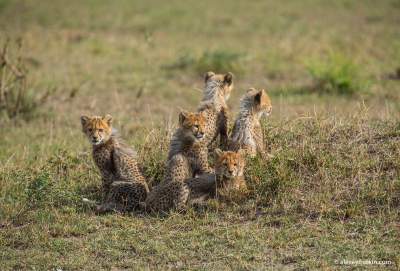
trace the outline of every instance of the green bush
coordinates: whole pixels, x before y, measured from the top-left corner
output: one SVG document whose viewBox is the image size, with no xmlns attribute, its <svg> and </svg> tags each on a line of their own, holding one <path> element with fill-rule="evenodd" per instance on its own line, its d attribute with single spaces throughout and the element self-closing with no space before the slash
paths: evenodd
<svg viewBox="0 0 400 271">
<path fill-rule="evenodd" d="M 330 54 L 325 61 L 312 61 L 307 64 L 307 69 L 314 81 L 313 89 L 319 93 L 338 94 L 342 94 L 351 95 L 363 90 L 367 86 L 360 77 L 359 67 L 351 60 L 339 54 Z"/>
<path fill-rule="evenodd" d="M 29 183 L 27 189 L 26 188 L 26 193 L 28 200 L 33 206 L 37 206 L 42 204 L 43 203 L 48 199 L 50 195 L 51 183 L 50 175 L 46 172 L 42 172 L 44 173 L 39 174 L 33 181 Z"/>
</svg>

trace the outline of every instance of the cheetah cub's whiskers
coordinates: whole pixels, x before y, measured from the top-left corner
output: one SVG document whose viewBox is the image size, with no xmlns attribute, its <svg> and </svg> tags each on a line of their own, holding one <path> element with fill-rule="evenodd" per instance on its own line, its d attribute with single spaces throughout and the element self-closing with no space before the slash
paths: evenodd
<svg viewBox="0 0 400 271">
<path fill-rule="evenodd" d="M 100 171 L 102 178 L 103 202 L 102 206 L 98 206 L 98 211 L 108 211 L 114 209 L 118 211 L 127 211 L 139 207 L 139 202 L 145 200 L 149 190 L 145 179 L 139 169 L 135 152 L 123 142 L 112 127 L 112 118 L 109 114 L 103 117 L 97 116 L 90 117 L 88 116 L 81 116 L 82 129 L 93 146 L 92 152 L 93 160 Z"/>
<path fill-rule="evenodd" d="M 235 150 L 244 149 L 248 156 L 255 157 L 258 151 L 265 159 L 269 156 L 265 152 L 263 133 L 260 120 L 263 115 L 269 116 L 272 110 L 271 100 L 265 90 L 257 90 L 251 87 L 241 99 L 240 106 L 240 110 L 235 122 L 231 135 L 231 139 L 229 143 L 229 150 Z"/>
</svg>

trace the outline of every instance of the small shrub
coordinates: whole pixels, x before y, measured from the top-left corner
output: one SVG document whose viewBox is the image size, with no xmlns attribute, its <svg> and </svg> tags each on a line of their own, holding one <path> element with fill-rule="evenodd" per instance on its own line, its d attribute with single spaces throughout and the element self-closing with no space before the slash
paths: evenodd
<svg viewBox="0 0 400 271">
<path fill-rule="evenodd" d="M 178 57 L 178 59 L 174 62 L 170 64 L 165 65 L 164 68 L 168 69 L 185 70 L 191 67 L 193 67 L 196 62 L 196 59 L 191 54 L 187 53 L 184 54 Z"/>
<path fill-rule="evenodd" d="M 21 116 L 26 119 L 31 116 L 33 112 L 45 103 L 50 94 L 49 90 L 44 95 L 40 96 L 34 93 L 33 89 L 28 87 L 27 76 L 28 72 L 25 66 L 25 59 L 21 57 L 21 52 L 22 42 L 19 40 L 11 51 L 9 46 L 10 42 L 7 40 L 0 50 L 0 118 L 4 118 L 13 119 Z"/>
<path fill-rule="evenodd" d="M 29 202 L 33 205 L 37 206 L 41 204 L 47 200 L 48 199 L 51 183 L 50 177 L 48 173 L 43 173 L 39 175 L 27 186 L 26 193 L 28 197 Z"/>
<path fill-rule="evenodd" d="M 285 78 L 290 72 L 288 69 L 288 63 L 285 62 L 287 62 L 282 56 L 279 52 L 273 51 L 272 52 L 268 52 L 266 56 L 265 57 L 264 67 L 264 71 L 267 77 L 274 80 L 275 79 L 285 79 Z"/>
<path fill-rule="evenodd" d="M 215 51 L 208 51 L 204 52 L 202 56 L 198 59 L 195 65 L 195 70 L 199 73 L 203 73 L 210 70 L 219 73 L 224 73 L 230 71 L 234 73 L 243 73 L 244 69 L 241 66 L 241 62 L 243 58 L 243 55 L 239 53 L 231 52 L 223 50 L 217 50 Z"/>
<path fill-rule="evenodd" d="M 165 69 L 176 70 L 192 70 L 199 74 L 203 74 L 208 71 L 213 71 L 219 73 L 224 73 L 229 71 L 238 74 L 244 74 L 244 69 L 242 68 L 242 64 L 244 57 L 244 55 L 240 53 L 226 51 L 224 50 L 216 50 L 214 51 L 205 51 L 200 57 L 196 57 L 188 53 L 182 55 L 174 62 L 170 64 L 164 66 Z"/>
<path fill-rule="evenodd" d="M 366 87 L 360 77 L 358 66 L 354 64 L 351 60 L 343 56 L 336 54 L 330 54 L 326 61 L 313 61 L 307 64 L 307 69 L 314 81 L 313 89 L 319 93 L 338 94 L 343 94 L 352 95 Z"/>
<path fill-rule="evenodd" d="M 47 160 L 44 165 L 39 168 L 31 180 L 27 185 L 25 190 L 25 194 L 30 207 L 36 208 L 41 207 L 56 207 L 73 209 L 82 207 L 82 197 L 98 198 L 98 193 L 88 190 L 88 185 L 92 185 L 92 181 L 88 178 L 87 173 L 90 169 L 85 162 L 84 158 L 72 154 L 66 151 L 61 149 Z"/>
</svg>

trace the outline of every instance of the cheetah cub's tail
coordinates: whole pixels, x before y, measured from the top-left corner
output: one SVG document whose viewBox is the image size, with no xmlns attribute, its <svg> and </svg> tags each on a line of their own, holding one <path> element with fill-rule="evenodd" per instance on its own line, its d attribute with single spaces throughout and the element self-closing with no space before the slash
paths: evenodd
<svg viewBox="0 0 400 271">
<path fill-rule="evenodd" d="M 91 200 L 87 198 L 83 197 L 82 200 L 83 203 L 90 208 L 94 210 L 98 211 L 100 206 L 102 206 L 99 203 L 93 200 Z"/>
<path fill-rule="evenodd" d="M 100 214 L 112 211 L 116 208 L 115 204 L 111 203 L 108 203 L 100 204 L 93 200 L 90 200 L 86 198 L 82 198 L 82 201 L 95 211 L 96 213 Z"/>
<path fill-rule="evenodd" d="M 97 202 L 93 200 L 90 200 L 84 197 L 82 198 L 82 202 L 88 205 L 92 206 L 96 206 L 97 204 Z"/>
<path fill-rule="evenodd" d="M 146 203 L 147 202 L 139 202 L 139 209 L 143 211 L 146 211 L 147 206 Z"/>
</svg>

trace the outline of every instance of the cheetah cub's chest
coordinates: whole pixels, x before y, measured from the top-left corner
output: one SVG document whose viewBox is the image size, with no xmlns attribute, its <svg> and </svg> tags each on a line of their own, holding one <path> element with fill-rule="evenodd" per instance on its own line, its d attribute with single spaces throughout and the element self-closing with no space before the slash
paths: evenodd
<svg viewBox="0 0 400 271">
<path fill-rule="evenodd" d="M 112 172 L 114 171 L 113 167 L 112 158 L 112 154 L 113 150 L 110 143 L 108 143 L 101 146 L 99 146 L 93 149 L 93 158 L 99 170 L 104 171 Z"/>
</svg>

